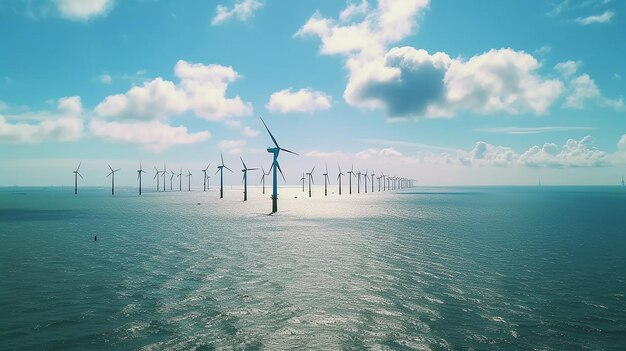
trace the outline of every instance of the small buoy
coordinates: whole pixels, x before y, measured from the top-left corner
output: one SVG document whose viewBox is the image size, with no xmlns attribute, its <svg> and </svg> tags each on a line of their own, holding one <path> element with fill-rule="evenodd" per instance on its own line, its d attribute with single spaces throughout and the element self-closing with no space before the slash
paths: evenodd
<svg viewBox="0 0 626 351">
<path fill-rule="evenodd" d="M 97 241 L 97 236 L 98 235 L 94 236 L 94 241 Z"/>
<path fill-rule="evenodd" d="M 197 205 L 201 205 L 202 204 L 198 202 Z"/>
<path fill-rule="evenodd" d="M 295 196 L 294 195 L 294 199 L 297 199 L 299 197 Z"/>
</svg>

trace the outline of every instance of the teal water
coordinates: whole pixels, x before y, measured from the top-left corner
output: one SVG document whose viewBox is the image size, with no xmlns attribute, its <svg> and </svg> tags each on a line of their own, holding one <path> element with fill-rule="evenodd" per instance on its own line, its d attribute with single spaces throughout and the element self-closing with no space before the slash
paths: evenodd
<svg viewBox="0 0 626 351">
<path fill-rule="evenodd" d="M 618 187 L 503 187 L 499 188 L 415 188 L 397 192 L 323 197 L 319 187 L 309 199 L 297 188 L 281 189 L 280 214 L 268 217 L 269 197 L 258 188 L 250 188 L 250 202 L 241 203 L 241 190 L 229 190 L 221 201 L 215 191 L 148 193 L 139 198 L 132 188 L 121 188 L 113 198 L 106 188 L 85 188 L 75 197 L 69 188 L 0 188 L 0 350 L 85 349 L 198 350 L 227 349 L 458 350 L 533 350 L 623 350 L 626 339 L 626 191 Z"/>
</svg>

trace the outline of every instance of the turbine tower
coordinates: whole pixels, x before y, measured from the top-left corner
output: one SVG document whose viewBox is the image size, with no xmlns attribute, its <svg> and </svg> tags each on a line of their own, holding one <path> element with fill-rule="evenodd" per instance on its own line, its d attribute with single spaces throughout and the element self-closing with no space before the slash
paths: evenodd
<svg viewBox="0 0 626 351">
<path fill-rule="evenodd" d="M 82 161 L 80 161 L 78 166 L 76 170 L 73 171 L 75 180 L 74 185 L 74 190 L 75 196 L 77 193 L 77 177 L 80 176 L 82 180 L 83 179 L 84 179 L 80 173 L 79 172 L 80 167 L 82 163 Z M 623 179 L 622 182 L 623 184 Z"/>
<path fill-rule="evenodd" d="M 278 211 L 277 200 L 278 195 L 277 188 L 277 172 L 278 170 L 285 181 L 284 175 L 282 171 L 278 162 L 278 155 L 281 150 L 290 153 L 297 155 L 297 153 L 291 151 L 280 147 L 274 137 L 265 123 L 261 117 L 261 120 L 269 134 L 275 146 L 275 147 L 266 148 L 268 152 L 273 154 L 273 159 L 272 168 L 270 169 L 270 173 L 273 168 L 273 173 L 272 177 L 273 181 L 272 206 L 272 213 L 276 213 Z"/>
<path fill-rule="evenodd" d="M 258 170 L 258 168 L 248 168 L 242 158 L 240 157 L 243 167 L 242 171 L 243 175 L 244 190 L 243 195 L 244 193 L 244 200 L 242 201 L 247 201 L 247 172 L 250 171 L 254 170 Z"/>
<path fill-rule="evenodd" d="M 220 175 L 220 198 L 223 198 L 223 170 L 224 168 L 228 169 L 231 173 L 233 172 L 231 169 L 224 165 L 223 155 L 222 153 L 220 154 L 221 158 L 221 165 L 217 167 L 218 169 L 219 170 L 215 173 L 217 174 L 219 171 Z"/>
<path fill-rule="evenodd" d="M 371 176 L 372 177 L 371 182 L 371 191 L 373 194 L 374 190 L 374 179 L 375 175 L 374 171 L 372 171 Z"/>
<path fill-rule="evenodd" d="M 315 167 L 313 167 L 311 171 L 311 172 L 306 173 L 307 177 L 308 177 L 309 185 L 308 191 L 309 193 L 309 197 L 311 197 L 311 186 L 313 182 L 313 174 Z"/>
<path fill-rule="evenodd" d="M 119 171 L 120 169 L 113 170 L 110 165 L 108 165 L 111 171 L 107 176 L 107 177 L 112 176 L 112 195 L 114 195 L 114 178 L 115 172 Z"/>
<path fill-rule="evenodd" d="M 188 174 L 185 176 L 188 177 L 188 191 L 190 191 L 191 178 L 192 174 L 188 169 Z"/>
<path fill-rule="evenodd" d="M 326 171 L 323 175 L 324 177 L 324 181 L 325 189 L 324 187 L 325 192 L 325 196 L 327 196 L 327 184 L 329 184 L 330 183 L 328 173 L 327 163 L 326 165 Z"/>
<path fill-rule="evenodd" d="M 338 163 L 339 174 L 338 175 L 339 194 L 340 196 L 342 192 L 341 189 L 341 177 L 345 174 L 343 174 L 339 165 Z"/>
<path fill-rule="evenodd" d="M 173 170 L 172 171 L 171 168 L 169 173 L 171 174 L 170 179 L 170 191 L 174 190 L 173 189 L 173 179 L 175 176 L 176 175 Z"/>
<path fill-rule="evenodd" d="M 352 194 L 351 180 L 354 175 L 356 177 L 353 171 L 353 166 L 352 164 L 351 171 L 346 172 L 349 174 L 349 194 Z"/>
<path fill-rule="evenodd" d="M 360 194 L 360 186 L 361 174 L 362 174 L 359 169 L 356 174 L 357 178 L 357 193 Z"/>
<path fill-rule="evenodd" d="M 163 190 L 165 193 L 166 189 L 166 176 L 167 172 L 166 165 L 164 162 L 164 170 L 161 172 L 163 176 Z"/>
<path fill-rule="evenodd" d="M 141 173 L 145 173 L 146 172 L 142 169 L 142 165 L 140 161 L 140 169 L 136 171 L 139 173 L 137 178 L 139 182 L 139 195 L 142 195 L 142 178 Z"/>
<path fill-rule="evenodd" d="M 302 173 L 302 178 L 299 180 L 302 181 L 302 192 L 305 192 L 305 180 L 306 182 L 305 172 Z"/>
<path fill-rule="evenodd" d="M 202 171 L 204 175 L 203 182 L 203 191 L 207 192 L 206 191 L 206 185 L 207 175 L 206 173 L 209 167 L 210 167 L 210 163 L 209 163 L 206 168 L 202 170 Z"/>
</svg>

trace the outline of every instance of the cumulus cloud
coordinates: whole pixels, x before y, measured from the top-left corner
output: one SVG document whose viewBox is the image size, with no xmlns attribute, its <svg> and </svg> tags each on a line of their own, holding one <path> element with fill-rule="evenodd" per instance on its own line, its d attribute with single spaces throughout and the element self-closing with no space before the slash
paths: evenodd
<svg viewBox="0 0 626 351">
<path fill-rule="evenodd" d="M 610 99 L 603 96 L 593 79 L 587 74 L 583 74 L 569 81 L 567 89 L 567 95 L 562 107 L 574 109 L 583 109 L 587 103 L 592 102 L 597 104 L 602 107 L 608 107 L 619 111 L 624 108 L 623 98 L 615 99 Z"/>
<path fill-rule="evenodd" d="M 53 0 L 59 13 L 64 18 L 79 21 L 86 21 L 94 17 L 106 15 L 113 6 L 113 0 Z"/>
<path fill-rule="evenodd" d="M 234 155 L 236 155 L 241 154 L 243 149 L 246 145 L 246 141 L 244 140 L 238 139 L 240 140 L 220 140 L 218 143 L 218 148 L 224 151 L 229 154 Z"/>
<path fill-rule="evenodd" d="M 111 76 L 108 74 L 102 74 L 98 79 L 101 83 L 106 84 L 111 84 L 113 80 Z"/>
<path fill-rule="evenodd" d="M 404 155 L 392 147 L 384 148 L 379 149 L 375 148 L 369 148 L 365 150 L 356 153 L 355 155 L 357 158 L 365 160 L 376 157 L 386 157 L 384 158 L 393 157 L 400 157 Z"/>
<path fill-rule="evenodd" d="M 163 123 L 159 121 L 137 122 L 110 122 L 100 119 L 93 119 L 90 124 L 90 131 L 95 136 L 113 142 L 136 144 L 140 145 L 150 151 L 159 152 L 169 148 L 174 145 L 185 144 L 190 144 L 202 142 L 210 138 L 210 134 L 207 130 L 195 133 L 189 133 L 187 128 L 183 126 L 174 127 Z"/>
<path fill-rule="evenodd" d="M 180 59 L 176 65 L 174 71 L 180 82 L 176 84 L 159 77 L 145 83 L 141 86 L 135 86 L 125 93 L 109 96 L 96 106 L 95 111 L 99 117 L 115 117 L 138 120 L 153 120 L 164 119 L 190 111 L 194 112 L 199 117 L 212 121 L 222 120 L 234 116 L 243 116 L 252 114 L 252 105 L 242 101 L 238 95 L 233 98 L 226 97 L 227 85 L 240 77 L 233 68 L 214 64 L 208 65 L 190 63 Z"/>
<path fill-rule="evenodd" d="M 531 113 L 538 115 L 545 114 L 550 106 L 559 98 L 563 89 L 562 81 L 542 77 L 539 73 L 540 64 L 531 54 L 511 49 L 494 49 L 468 59 L 452 58 L 443 52 L 431 53 L 411 47 L 387 48 L 415 31 L 419 18 L 428 7 L 429 0 L 380 0 L 376 8 L 371 9 L 365 4 L 350 4 L 340 15 L 340 21 L 323 17 L 318 11 L 295 33 L 296 37 L 315 36 L 321 39 L 320 53 L 331 55 L 343 55 L 349 73 L 344 98 L 348 104 L 363 108 L 385 108 L 391 118 L 416 117 L 450 117 L 461 111 L 471 111 L 485 114 L 504 113 L 514 114 Z M 353 14 L 365 13 L 363 20 L 351 21 Z"/>
<path fill-rule="evenodd" d="M 577 18 L 576 21 L 577 22 L 582 25 L 599 24 L 603 24 L 610 23 L 612 19 L 615 14 L 613 11 L 608 10 L 603 13 L 599 15 L 588 16 L 588 17 Z"/>
<path fill-rule="evenodd" d="M 331 106 L 331 97 L 321 91 L 315 91 L 308 88 L 304 88 L 294 92 L 291 87 L 272 94 L 269 101 L 266 106 L 269 111 L 284 114 L 294 112 L 311 112 L 329 109 Z"/>
<path fill-rule="evenodd" d="M 568 79 L 572 77 L 573 75 L 577 73 L 582 64 L 580 61 L 574 61 L 570 60 L 568 61 L 562 62 L 555 65 L 555 70 L 560 73 L 563 77 Z"/>
<path fill-rule="evenodd" d="M 257 10 L 263 6 L 263 3 L 257 0 L 240 0 L 235 3 L 232 8 L 222 5 L 218 5 L 216 9 L 216 14 L 213 18 L 211 22 L 212 26 L 217 26 L 222 24 L 234 18 L 235 18 L 243 22 L 245 22 L 254 16 L 254 14 Z"/>
<path fill-rule="evenodd" d="M 83 131 L 83 121 L 82 116 L 83 110 L 81 100 L 78 96 L 60 98 L 57 102 L 57 110 L 52 112 L 46 111 L 29 112 L 18 115 L 4 116 L 0 114 L 0 142 L 17 143 L 39 143 L 43 141 L 50 140 L 65 142 L 75 141 L 81 138 Z M 24 122 L 11 123 L 10 120 L 19 120 Z"/>
</svg>

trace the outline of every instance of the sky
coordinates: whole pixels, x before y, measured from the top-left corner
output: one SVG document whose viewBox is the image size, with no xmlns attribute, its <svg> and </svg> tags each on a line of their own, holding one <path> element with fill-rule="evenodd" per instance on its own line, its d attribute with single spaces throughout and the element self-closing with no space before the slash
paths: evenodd
<svg viewBox="0 0 626 351">
<path fill-rule="evenodd" d="M 298 152 L 298 156 L 282 153 L 279 159 L 288 184 L 297 184 L 303 172 L 315 167 L 318 183 L 326 163 L 334 182 L 339 167 L 416 179 L 418 185 L 528 185 L 605 184 L 617 185 L 626 171 L 626 40 L 626 1 L 611 0 L 483 1 L 413 0 L 293 0 L 186 0 L 34 0 L 0 1 L 0 186 L 72 186 L 74 168 L 81 162 L 82 185 L 106 186 L 109 165 L 121 169 L 116 178 L 118 185 L 135 185 L 139 163 L 154 174 L 154 167 L 192 171 L 196 185 L 202 184 L 201 170 L 211 163 L 209 174 L 215 173 L 222 151 L 226 164 L 236 172 L 226 176 L 226 184 L 241 184 L 241 156 L 249 167 L 270 167 L 271 155 L 265 149 L 273 145 L 259 118 L 264 119 L 282 147 Z"/>
</svg>

